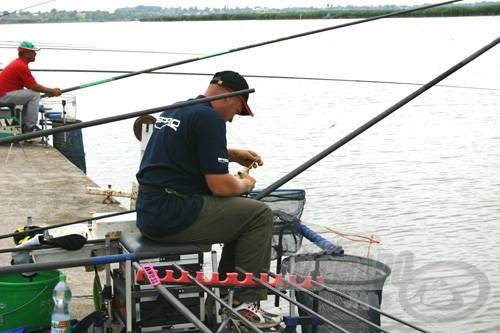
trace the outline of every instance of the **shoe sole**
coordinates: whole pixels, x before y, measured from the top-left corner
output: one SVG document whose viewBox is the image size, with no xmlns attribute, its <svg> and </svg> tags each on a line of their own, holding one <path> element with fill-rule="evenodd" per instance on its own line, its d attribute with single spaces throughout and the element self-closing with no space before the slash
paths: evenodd
<svg viewBox="0 0 500 333">
<path fill-rule="evenodd" d="M 263 329 L 276 328 L 280 327 L 281 322 L 276 324 L 277 323 L 272 323 L 266 324 L 258 323 L 260 324 L 250 322 L 251 324 L 260 329 Z M 238 319 L 234 319 L 234 320 L 239 326 L 243 326 L 246 327 L 247 325 L 242 321 Z"/>
</svg>

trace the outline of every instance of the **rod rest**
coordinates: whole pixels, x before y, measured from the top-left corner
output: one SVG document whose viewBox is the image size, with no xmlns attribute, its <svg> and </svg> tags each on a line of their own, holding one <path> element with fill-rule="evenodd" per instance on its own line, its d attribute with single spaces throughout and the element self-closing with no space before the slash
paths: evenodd
<svg viewBox="0 0 500 333">
<path fill-rule="evenodd" d="M 164 243 L 156 242 L 139 234 L 129 234 L 120 236 L 120 243 L 124 249 L 125 249 L 130 253 L 139 253 L 143 252 L 152 253 L 158 253 L 158 257 L 172 255 L 191 254 L 211 251 L 211 244 L 185 243 Z"/>
<path fill-rule="evenodd" d="M 190 278 L 188 271 L 182 270 L 179 277 L 174 277 L 174 270 L 164 270 L 164 276 L 158 277 L 158 271 L 152 265 L 148 263 L 137 270 L 135 279 L 137 283 L 148 283 L 156 285 L 158 281 L 163 284 L 188 285 L 195 284 Z M 195 280 L 207 286 L 222 287 L 261 287 L 259 283 L 254 281 L 252 273 L 245 273 L 243 280 L 238 279 L 238 273 L 234 272 L 226 273 L 226 279 L 220 279 L 218 272 L 212 272 L 208 279 L 203 271 L 198 271 L 194 277 Z M 295 286 L 310 290 L 323 288 L 320 286 L 324 284 L 324 278 L 318 277 L 313 284 L 311 275 L 303 277 L 303 282 L 297 283 L 297 275 L 290 275 L 286 281 L 281 274 L 276 274 L 272 280 L 267 273 L 260 273 L 260 281 L 261 281 L 275 288 L 284 289 L 288 286 L 293 288 Z M 154 282 L 149 278 L 154 276 Z"/>
</svg>

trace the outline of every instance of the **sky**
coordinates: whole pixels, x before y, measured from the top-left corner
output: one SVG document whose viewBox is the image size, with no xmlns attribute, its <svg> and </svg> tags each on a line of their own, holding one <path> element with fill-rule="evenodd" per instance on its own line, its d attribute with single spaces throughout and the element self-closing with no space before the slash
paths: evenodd
<svg viewBox="0 0 500 333">
<path fill-rule="evenodd" d="M 226 6 L 231 7 L 258 7 L 256 6 L 274 8 L 311 6 L 316 7 L 324 7 L 328 4 L 335 6 L 360 5 L 377 5 L 384 4 L 407 5 L 418 5 L 443 2 L 434 0 L 327 0 L 309 0 L 305 1 L 285 0 L 254 0 L 250 1 L 246 0 L 0 0 L 0 12 L 7 11 L 11 12 L 30 7 L 32 7 L 24 10 L 35 12 L 45 12 L 53 9 L 62 10 L 106 10 L 112 12 L 117 8 L 126 7 L 134 7 L 140 5 L 148 5 L 164 7 L 189 7 L 196 6 L 200 8 L 210 7 L 219 8 Z M 468 0 L 463 3 L 479 2 L 482 0 Z"/>
</svg>

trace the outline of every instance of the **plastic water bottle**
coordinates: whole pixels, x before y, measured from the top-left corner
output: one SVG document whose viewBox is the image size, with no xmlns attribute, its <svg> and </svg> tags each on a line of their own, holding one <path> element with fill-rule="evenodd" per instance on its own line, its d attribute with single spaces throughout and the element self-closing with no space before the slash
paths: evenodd
<svg viewBox="0 0 500 333">
<path fill-rule="evenodd" d="M 52 314 L 51 329 L 51 333 L 70 333 L 70 320 L 69 305 L 71 301 L 72 294 L 70 289 L 66 282 L 66 274 L 59 274 L 59 281 L 56 285 L 53 291 L 54 308 Z"/>
</svg>

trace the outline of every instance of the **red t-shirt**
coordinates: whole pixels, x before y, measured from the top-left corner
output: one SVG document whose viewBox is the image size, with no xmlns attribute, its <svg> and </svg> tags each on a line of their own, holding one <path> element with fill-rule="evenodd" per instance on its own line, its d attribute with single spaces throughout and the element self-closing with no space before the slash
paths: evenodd
<svg viewBox="0 0 500 333">
<path fill-rule="evenodd" d="M 25 87 L 30 87 L 37 84 L 36 80 L 34 79 L 28 66 L 28 62 L 22 58 L 17 58 L 8 65 L 4 70 L 0 72 L 0 97 L 11 91 L 23 89 Z"/>
</svg>

